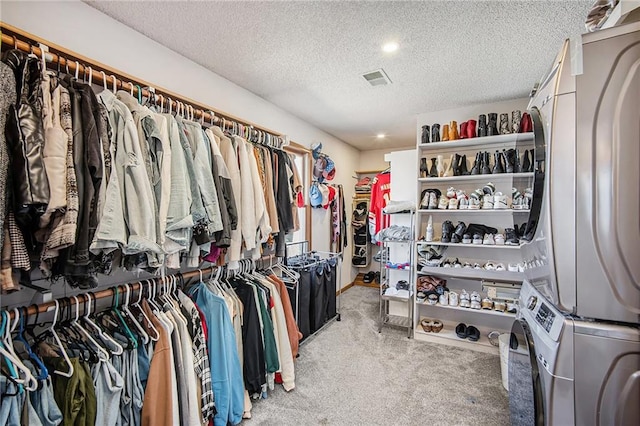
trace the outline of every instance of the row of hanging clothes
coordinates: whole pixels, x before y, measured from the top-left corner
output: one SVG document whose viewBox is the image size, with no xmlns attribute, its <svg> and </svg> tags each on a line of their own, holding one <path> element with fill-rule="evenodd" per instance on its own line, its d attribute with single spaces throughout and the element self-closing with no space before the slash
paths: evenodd
<svg viewBox="0 0 640 426">
<path fill-rule="evenodd" d="M 295 388 L 294 360 L 297 356 L 300 337 L 286 285 L 277 275 L 284 275 L 289 281 L 295 274 L 280 264 L 258 273 L 252 260 L 242 260 L 237 270 L 218 267 L 206 274 L 196 272 L 190 281 L 180 274 L 100 291 L 110 295 L 99 299 L 91 292 L 54 301 L 52 319 L 45 323 L 41 317 L 47 309 L 18 308 L 0 313 L 0 425 L 108 425 L 191 426 L 239 424 L 243 418 L 251 418 L 252 401 L 263 398 L 280 383 L 287 392 Z"/>
<path fill-rule="evenodd" d="M 340 254 L 332 252 L 305 251 L 299 254 L 286 257 L 286 266 L 295 273 L 294 277 L 298 284 L 291 287 L 289 291 L 295 311 L 297 323 L 303 340 L 316 333 L 333 318 L 340 320 L 337 291 L 340 280 Z M 299 244 L 300 243 L 293 243 L 289 246 Z"/>
<path fill-rule="evenodd" d="M 102 87 L 93 84 L 93 70 L 87 66 L 83 76 L 47 70 L 46 59 L 16 49 L 3 52 L 0 67 L 0 206 L 0 244 L 2 256 L 1 288 L 5 292 L 17 290 L 20 283 L 29 284 L 32 265 L 37 264 L 46 278 L 64 277 L 71 286 L 86 289 L 97 287 L 97 273 L 108 274 L 118 267 L 156 272 L 164 268 L 197 267 L 202 259 L 213 263 L 222 255 L 231 268 L 236 268 L 241 257 L 258 259 L 266 248 L 283 257 L 286 236 L 299 228 L 298 210 L 294 202 L 302 184 L 292 156 L 279 148 L 284 139 L 234 123 L 231 129 L 223 119 L 221 127 L 194 120 L 194 108 L 183 106 L 174 111 L 170 100 L 160 96 L 142 99 L 140 87 L 128 82 L 130 90 L 116 90 L 116 78 L 112 75 L 113 88 L 102 71 Z"/>
</svg>

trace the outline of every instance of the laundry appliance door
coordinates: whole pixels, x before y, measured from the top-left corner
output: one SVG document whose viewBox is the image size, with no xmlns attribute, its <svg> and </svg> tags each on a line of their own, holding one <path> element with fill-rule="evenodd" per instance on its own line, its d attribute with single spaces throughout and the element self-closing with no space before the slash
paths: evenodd
<svg viewBox="0 0 640 426">
<path fill-rule="evenodd" d="M 544 426 L 544 392 L 533 339 L 529 325 L 524 319 L 516 319 L 511 328 L 508 368 L 510 414 L 511 426 Z"/>
<path fill-rule="evenodd" d="M 634 23 L 583 36 L 583 74 L 577 77 L 577 132 L 579 148 L 576 152 L 577 166 L 576 170 L 577 186 L 576 198 L 577 260 L 577 316 L 636 324 L 640 323 L 640 201 L 640 23 Z"/>
</svg>

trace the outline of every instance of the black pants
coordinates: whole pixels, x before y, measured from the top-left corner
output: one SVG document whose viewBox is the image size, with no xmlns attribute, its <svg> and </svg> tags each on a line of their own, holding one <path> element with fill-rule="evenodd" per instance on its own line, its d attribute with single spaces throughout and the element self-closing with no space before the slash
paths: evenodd
<svg viewBox="0 0 640 426">
<path fill-rule="evenodd" d="M 320 329 L 325 322 L 326 316 L 325 301 L 326 297 L 325 292 L 326 288 L 325 283 L 325 271 L 324 266 L 325 262 L 323 262 L 318 265 L 314 266 L 311 271 L 311 287 L 310 320 L 312 333 Z"/>
<path fill-rule="evenodd" d="M 303 336 L 303 339 L 307 337 L 312 333 L 311 328 L 310 319 L 312 284 L 312 270 L 304 268 L 306 269 L 298 269 L 300 276 L 298 284 L 296 288 L 298 300 L 298 307 L 296 311 L 296 298 L 295 291 L 290 293 L 291 303 L 294 308 L 294 315 L 297 315 L 298 325 L 299 329 Z"/>
<path fill-rule="evenodd" d="M 325 310 L 326 320 L 333 318 L 337 313 L 336 299 L 337 283 L 337 266 L 338 262 L 337 259 L 330 259 L 325 264 L 325 281 L 326 293 Z"/>
</svg>

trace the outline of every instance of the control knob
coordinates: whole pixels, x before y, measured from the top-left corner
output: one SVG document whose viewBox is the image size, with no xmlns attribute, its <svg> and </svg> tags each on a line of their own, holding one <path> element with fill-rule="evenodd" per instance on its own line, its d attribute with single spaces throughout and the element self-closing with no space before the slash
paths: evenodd
<svg viewBox="0 0 640 426">
<path fill-rule="evenodd" d="M 527 303 L 527 307 L 529 310 L 533 310 L 536 307 L 537 303 L 537 296 L 530 296 L 528 299 Z"/>
</svg>

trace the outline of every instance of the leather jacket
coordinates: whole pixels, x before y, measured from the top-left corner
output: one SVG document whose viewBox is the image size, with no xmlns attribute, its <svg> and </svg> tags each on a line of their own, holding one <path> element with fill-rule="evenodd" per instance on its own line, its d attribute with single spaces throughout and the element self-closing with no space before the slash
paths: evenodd
<svg viewBox="0 0 640 426">
<path fill-rule="evenodd" d="M 4 53 L 3 60 L 13 71 L 16 79 L 17 98 L 15 108 L 12 104 L 9 108 L 6 130 L 7 141 L 11 159 L 11 177 L 16 218 L 19 225 L 25 229 L 37 229 L 39 217 L 45 212 L 49 199 L 49 187 L 43 159 L 44 135 L 42 116 L 41 75 L 40 60 L 26 53 L 16 50 L 11 50 Z"/>
</svg>

